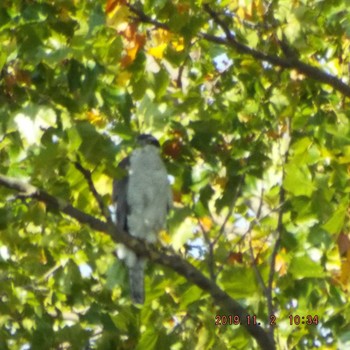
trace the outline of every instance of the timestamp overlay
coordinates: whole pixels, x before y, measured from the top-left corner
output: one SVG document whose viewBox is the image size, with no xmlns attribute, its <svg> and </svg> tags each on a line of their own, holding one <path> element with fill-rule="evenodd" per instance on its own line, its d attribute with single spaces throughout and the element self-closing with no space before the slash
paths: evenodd
<svg viewBox="0 0 350 350">
<path fill-rule="evenodd" d="M 235 325 L 254 326 L 262 324 L 258 320 L 256 315 L 247 315 L 243 317 L 237 315 L 233 315 L 229 314 L 227 315 L 221 314 L 223 315 L 215 315 L 215 326 L 226 326 Z M 312 315 L 310 314 L 306 315 L 292 314 L 288 316 L 289 325 L 293 326 L 308 325 L 318 325 L 319 321 L 318 315 Z M 269 318 L 269 326 L 278 326 L 278 322 L 279 320 L 277 316 L 272 314 Z"/>
</svg>

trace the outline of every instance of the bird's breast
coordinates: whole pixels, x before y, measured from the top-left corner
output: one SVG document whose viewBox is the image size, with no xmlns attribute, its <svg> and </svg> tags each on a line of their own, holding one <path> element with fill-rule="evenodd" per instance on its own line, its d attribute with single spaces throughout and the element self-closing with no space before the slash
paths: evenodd
<svg viewBox="0 0 350 350">
<path fill-rule="evenodd" d="M 164 227 L 167 213 L 169 185 L 166 169 L 156 148 L 152 146 L 148 148 L 146 147 L 134 151 L 130 158 L 129 181 L 127 195 L 128 206 L 130 210 L 128 217 L 128 224 L 130 233 L 135 236 L 142 237 L 146 235 L 154 234 Z"/>
</svg>

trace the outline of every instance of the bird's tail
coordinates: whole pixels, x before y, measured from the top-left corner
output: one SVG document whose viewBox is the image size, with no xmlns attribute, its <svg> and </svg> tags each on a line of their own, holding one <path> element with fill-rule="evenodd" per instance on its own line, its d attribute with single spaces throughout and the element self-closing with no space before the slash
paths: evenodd
<svg viewBox="0 0 350 350">
<path fill-rule="evenodd" d="M 129 278 L 130 288 L 131 298 L 134 303 L 144 304 L 144 274 L 145 262 L 141 259 L 136 259 L 134 264 L 132 265 L 134 266 L 129 266 Z"/>
</svg>

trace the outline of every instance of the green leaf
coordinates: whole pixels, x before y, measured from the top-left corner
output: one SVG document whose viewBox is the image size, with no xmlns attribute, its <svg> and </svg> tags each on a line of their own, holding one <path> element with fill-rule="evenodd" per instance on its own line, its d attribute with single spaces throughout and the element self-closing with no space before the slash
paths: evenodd
<svg viewBox="0 0 350 350">
<path fill-rule="evenodd" d="M 278 317 L 278 343 L 289 349 L 347 348 L 350 323 L 345 257 L 340 260 L 335 234 L 348 232 L 350 133 L 348 78 L 347 74 L 350 25 L 347 1 L 276 1 L 266 9 L 266 1 L 149 0 L 137 1 L 103 1 L 2 0 L 0 6 L 0 172 L 36 186 L 42 191 L 69 203 L 64 212 L 42 203 L 47 196 L 18 192 L 15 186 L 0 187 L 0 349 L 64 349 L 95 348 L 99 350 L 130 349 L 256 349 L 255 333 L 236 326 L 213 327 L 213 316 L 228 314 L 224 304 L 193 283 L 201 278 L 187 271 L 191 264 L 260 320 L 264 331 L 268 331 L 265 288 L 275 251 L 276 235 L 281 234 L 272 283 L 275 294 L 271 304 Z M 115 244 L 110 236 L 90 228 L 93 218 L 73 219 L 67 214 L 74 208 L 81 217 L 86 213 L 98 220 L 106 221 L 96 198 L 101 198 L 104 206 L 115 212 L 110 205 L 112 181 L 122 175 L 116 164 L 132 151 L 134 136 L 140 133 L 152 133 L 161 141 L 168 171 L 174 178 L 174 208 L 157 248 L 167 259 L 166 268 L 150 253 L 145 272 L 146 302 L 142 307 L 131 305 L 125 266 L 115 256 Z M 316 309 L 323 327 L 285 327 L 290 312 L 304 314 Z M 85 177 L 72 164 L 77 158 L 91 174 L 98 197 Z M 160 45 L 166 46 L 163 56 L 151 61 L 147 51 Z M 91 275 L 81 277 L 82 263 L 92 267 Z M 217 15 L 211 16 L 202 5 L 209 6 Z M 136 57 L 132 63 L 126 64 L 125 55 Z M 235 41 L 226 40 L 229 32 Z M 281 59 L 288 63 L 280 67 Z"/>
<path fill-rule="evenodd" d="M 312 278 L 324 278 L 326 275 L 320 262 L 316 262 L 312 260 L 309 256 L 305 255 L 302 256 L 294 257 L 291 262 L 290 266 L 288 270 L 292 275 L 295 279 Z"/>
<path fill-rule="evenodd" d="M 184 308 L 188 307 L 188 306 L 199 299 L 202 293 L 201 289 L 200 289 L 196 286 L 191 286 L 183 293 L 182 293 L 180 301 L 181 301 L 181 306 Z"/>
<path fill-rule="evenodd" d="M 300 166 L 296 164 L 291 163 L 286 166 L 285 170 L 286 174 L 285 179 L 283 185 L 285 189 L 291 193 L 296 196 L 302 196 L 311 197 L 314 190 L 314 186 L 311 177 L 310 171 L 306 165 Z"/>
<path fill-rule="evenodd" d="M 110 289 L 111 290 L 117 286 L 115 285 L 125 285 L 126 277 L 126 271 L 125 267 L 121 262 L 116 260 L 113 264 L 108 270 L 107 272 L 106 287 Z"/>
<path fill-rule="evenodd" d="M 256 277 L 254 273 L 253 269 L 248 269 L 241 267 L 232 267 L 232 268 L 225 270 L 222 275 L 222 282 L 225 287 L 225 290 L 234 298 L 245 298 L 248 296 L 252 296 L 257 290 Z"/>
<path fill-rule="evenodd" d="M 159 99 L 164 96 L 167 90 L 169 83 L 169 74 L 163 69 L 162 69 L 156 74 L 155 75 L 155 82 L 154 89 L 155 87 L 156 98 Z"/>
<path fill-rule="evenodd" d="M 146 331 L 142 334 L 141 338 L 136 348 L 136 350 L 140 350 L 147 349 L 151 350 L 152 349 L 156 349 L 156 346 L 159 335 L 159 330 L 156 330 L 152 327 L 148 327 Z"/>
<path fill-rule="evenodd" d="M 343 228 L 347 211 L 348 205 L 344 204 L 341 204 L 335 211 L 333 214 L 323 226 L 322 224 L 322 228 L 332 234 L 338 234 Z"/>
</svg>

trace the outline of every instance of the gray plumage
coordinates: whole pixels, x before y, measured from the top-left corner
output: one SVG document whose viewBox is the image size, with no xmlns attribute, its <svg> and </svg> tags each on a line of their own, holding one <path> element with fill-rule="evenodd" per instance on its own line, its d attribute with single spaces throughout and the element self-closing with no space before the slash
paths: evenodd
<svg viewBox="0 0 350 350">
<path fill-rule="evenodd" d="M 118 227 L 135 237 L 141 238 L 150 243 L 155 243 L 159 232 L 165 226 L 167 213 L 172 203 L 172 195 L 166 169 L 160 155 L 159 144 L 157 140 L 151 135 L 143 134 L 138 137 L 139 148 L 135 149 L 130 156 L 124 159 L 120 162 L 119 167 L 126 173 L 119 179 L 114 181 L 112 200 L 117 203 L 116 215 Z M 140 257 L 125 247 L 121 247 L 118 251 L 118 256 L 122 259 L 124 259 L 129 271 L 130 288 L 132 300 L 136 303 L 144 303 L 144 279 L 145 259 Z"/>
</svg>

